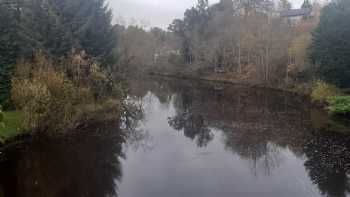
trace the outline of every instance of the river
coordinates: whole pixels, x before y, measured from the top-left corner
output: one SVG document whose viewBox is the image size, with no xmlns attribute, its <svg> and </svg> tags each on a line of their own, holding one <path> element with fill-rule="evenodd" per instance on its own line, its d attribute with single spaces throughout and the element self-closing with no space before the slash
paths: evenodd
<svg viewBox="0 0 350 197">
<path fill-rule="evenodd" d="M 27 140 L 2 152 L 0 166 L 0 197 L 108 197 L 112 196 L 127 197 L 294 197 L 343 197 L 350 196 L 350 136 L 340 133 L 329 132 L 321 130 L 327 121 L 325 113 L 311 104 L 307 98 L 280 91 L 267 89 L 184 80 L 161 79 L 135 80 L 129 83 L 129 99 L 142 105 L 143 115 L 141 119 L 133 123 L 133 130 L 122 133 L 112 125 L 97 126 L 69 137 L 43 138 Z"/>
</svg>

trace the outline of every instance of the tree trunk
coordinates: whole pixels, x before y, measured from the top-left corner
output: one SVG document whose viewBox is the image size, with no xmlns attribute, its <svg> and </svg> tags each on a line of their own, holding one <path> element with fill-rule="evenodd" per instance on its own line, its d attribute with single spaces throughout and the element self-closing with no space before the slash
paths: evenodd
<svg viewBox="0 0 350 197">
<path fill-rule="evenodd" d="M 241 42 L 239 39 L 238 52 L 238 72 L 240 75 L 242 71 L 241 62 Z"/>
<path fill-rule="evenodd" d="M 265 65 L 266 63 L 265 68 L 265 81 L 268 82 L 269 78 L 269 48 L 267 45 L 265 48 L 266 55 L 265 58 Z"/>
</svg>

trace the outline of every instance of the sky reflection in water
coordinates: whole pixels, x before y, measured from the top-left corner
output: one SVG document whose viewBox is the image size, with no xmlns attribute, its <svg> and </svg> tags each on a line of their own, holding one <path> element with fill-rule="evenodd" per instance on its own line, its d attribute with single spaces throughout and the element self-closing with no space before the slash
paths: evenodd
<svg viewBox="0 0 350 197">
<path fill-rule="evenodd" d="M 137 129 L 130 131 L 125 139 L 112 124 L 92 127 L 90 131 L 67 138 L 32 140 L 5 151 L 2 155 L 0 165 L 0 197 L 44 196 L 49 197 L 91 197 L 99 196 L 142 197 L 164 196 L 169 197 L 211 197 L 216 196 L 229 197 L 311 197 L 315 196 L 344 197 L 349 196 L 350 137 L 345 135 L 317 131 L 324 114 L 301 97 L 282 92 L 260 89 L 185 81 L 155 79 L 146 81 L 130 83 L 130 93 L 134 100 L 142 101 L 144 112 L 143 119 L 139 121 Z"/>
</svg>

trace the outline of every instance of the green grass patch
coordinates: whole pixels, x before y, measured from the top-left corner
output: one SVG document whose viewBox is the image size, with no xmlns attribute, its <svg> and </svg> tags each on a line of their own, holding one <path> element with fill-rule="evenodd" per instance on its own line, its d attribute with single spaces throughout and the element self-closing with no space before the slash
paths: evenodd
<svg viewBox="0 0 350 197">
<path fill-rule="evenodd" d="M 3 142 L 10 138 L 12 138 L 22 133 L 23 131 L 22 124 L 23 116 L 22 118 L 22 113 L 17 111 L 12 111 L 14 112 L 0 112 L 0 118 L 2 121 L 0 120 L 0 142 Z"/>
<path fill-rule="evenodd" d="M 329 104 L 328 109 L 332 114 L 339 115 L 349 115 L 350 113 L 350 96 L 335 96 L 327 99 L 327 101 Z"/>
</svg>

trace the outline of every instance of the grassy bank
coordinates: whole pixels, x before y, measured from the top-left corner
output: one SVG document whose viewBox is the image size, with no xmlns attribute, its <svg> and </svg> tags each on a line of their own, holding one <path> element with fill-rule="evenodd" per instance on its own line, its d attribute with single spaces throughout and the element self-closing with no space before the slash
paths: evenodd
<svg viewBox="0 0 350 197">
<path fill-rule="evenodd" d="M 0 143 L 2 143 L 21 134 L 23 132 L 22 127 L 22 123 L 23 117 L 21 112 L 15 111 L 11 111 L 13 112 L 3 112 L 2 115 L 2 121 L 0 121 Z"/>
</svg>

